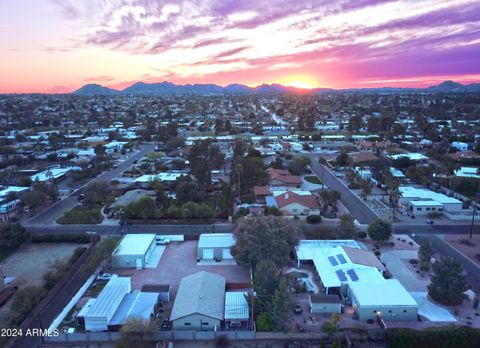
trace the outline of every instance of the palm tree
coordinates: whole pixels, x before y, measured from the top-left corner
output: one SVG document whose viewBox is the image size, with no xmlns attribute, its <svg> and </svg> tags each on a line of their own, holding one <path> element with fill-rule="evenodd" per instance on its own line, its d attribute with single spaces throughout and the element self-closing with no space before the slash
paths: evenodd
<svg viewBox="0 0 480 348">
<path fill-rule="evenodd" d="M 339 192 L 335 190 L 330 190 L 330 203 L 333 207 L 334 211 L 337 211 L 338 209 L 337 205 L 339 200 L 340 200 L 341 195 L 340 192 Z"/>
<path fill-rule="evenodd" d="M 389 199 L 390 205 L 393 209 L 392 210 L 392 219 L 395 220 L 397 208 L 398 208 L 398 201 L 399 201 L 401 197 L 401 193 L 399 189 L 400 185 L 399 181 L 392 177 L 387 181 Z"/>
<path fill-rule="evenodd" d="M 241 194 L 241 177 L 243 173 L 243 166 L 240 164 L 235 164 L 235 165 L 232 171 L 232 177 L 235 178 L 236 176 L 236 180 L 235 184 L 237 184 L 234 186 L 235 190 L 238 194 L 239 197 Z"/>
<path fill-rule="evenodd" d="M 327 212 L 329 203 L 330 201 L 330 190 L 326 189 L 322 189 L 320 192 L 320 197 L 322 204 L 322 212 L 325 213 Z"/>
<path fill-rule="evenodd" d="M 372 191 L 372 189 L 370 181 L 368 180 L 361 179 L 360 181 L 360 185 L 362 189 L 361 193 L 361 197 L 366 201 L 368 197 L 368 195 L 370 195 Z"/>
</svg>

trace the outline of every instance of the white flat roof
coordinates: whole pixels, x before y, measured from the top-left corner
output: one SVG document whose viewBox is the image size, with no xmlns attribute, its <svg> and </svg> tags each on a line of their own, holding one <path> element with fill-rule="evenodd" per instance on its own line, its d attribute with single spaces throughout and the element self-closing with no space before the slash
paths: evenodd
<svg viewBox="0 0 480 348">
<path fill-rule="evenodd" d="M 461 177 L 465 177 L 480 178 L 480 176 L 478 173 L 478 168 L 474 167 L 461 167 L 460 169 L 455 171 L 455 175 Z"/>
<path fill-rule="evenodd" d="M 224 248 L 230 247 L 235 244 L 235 240 L 232 233 L 217 233 L 213 234 L 201 234 L 199 238 L 198 247 L 206 248 L 211 247 L 226 247 Z"/>
<path fill-rule="evenodd" d="M 225 306 L 224 319 L 227 320 L 243 319 L 247 320 L 249 317 L 249 306 L 246 297 L 249 294 L 246 292 L 225 292 Z"/>
<path fill-rule="evenodd" d="M 360 249 L 359 244 L 354 240 L 301 240 L 296 248 L 296 256 L 299 261 L 309 260 L 313 260 L 316 254 L 321 253 L 327 253 L 327 248 L 333 248 L 339 246 L 347 246 Z"/>
<path fill-rule="evenodd" d="M 18 193 L 23 192 L 29 190 L 29 187 L 14 186 L 10 186 L 0 190 L 0 198 L 2 198 L 8 195 L 9 193 L 14 192 Z"/>
<path fill-rule="evenodd" d="M 415 199 L 419 201 L 425 201 L 429 200 L 432 201 L 436 201 L 442 204 L 462 204 L 462 202 L 455 198 L 439 193 L 426 189 L 417 188 L 409 186 L 403 186 L 399 188 L 402 198 L 411 199 Z"/>
<path fill-rule="evenodd" d="M 376 284 L 385 281 L 384 277 L 378 269 L 372 266 L 368 266 L 352 262 L 352 261 L 342 246 L 347 246 L 356 249 L 361 249 L 359 244 L 353 240 L 301 240 L 297 248 L 297 260 L 312 260 L 324 286 L 328 288 L 333 287 L 339 287 L 345 283 L 349 284 L 358 282 L 370 284 Z"/>
<path fill-rule="evenodd" d="M 37 181 L 37 180 L 41 182 L 49 180 L 52 178 L 55 179 L 60 177 L 66 174 L 71 171 L 76 170 L 81 170 L 81 168 L 79 167 L 68 167 L 64 168 L 52 168 L 36 174 L 30 177 L 32 181 Z"/>
<path fill-rule="evenodd" d="M 151 244 L 155 242 L 156 234 L 126 234 L 117 247 L 114 252 L 115 255 L 136 255 L 145 254 Z"/>
<path fill-rule="evenodd" d="M 423 201 L 422 200 L 418 201 L 410 201 L 409 204 L 420 207 L 423 206 L 435 206 L 442 207 L 443 205 L 442 203 L 432 200 L 427 200 Z"/>
<path fill-rule="evenodd" d="M 404 153 L 400 154 L 390 155 L 387 156 L 394 160 L 401 159 L 399 158 L 405 157 L 409 158 L 411 160 L 421 160 L 428 159 L 428 157 L 420 153 Z"/>
<path fill-rule="evenodd" d="M 174 181 L 178 178 L 182 176 L 186 176 L 188 175 L 184 173 L 180 173 L 174 172 L 176 173 L 168 172 L 164 172 L 166 173 L 161 173 L 154 175 L 143 175 L 135 179 L 135 182 L 149 182 L 157 180 L 160 181 Z"/>
<path fill-rule="evenodd" d="M 360 306 L 418 306 L 418 304 L 410 294 L 401 284 L 397 279 L 388 279 L 381 283 L 376 284 L 373 286 L 367 283 L 349 283 L 350 290 L 355 296 Z"/>
</svg>

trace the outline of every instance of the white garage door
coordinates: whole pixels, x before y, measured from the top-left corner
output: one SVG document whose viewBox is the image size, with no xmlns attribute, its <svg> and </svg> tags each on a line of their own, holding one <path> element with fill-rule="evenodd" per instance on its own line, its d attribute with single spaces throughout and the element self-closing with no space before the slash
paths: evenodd
<svg viewBox="0 0 480 348">
<path fill-rule="evenodd" d="M 140 259 L 136 259 L 136 269 L 142 269 L 143 267 L 143 260 L 139 258 Z"/>
<path fill-rule="evenodd" d="M 224 248 L 222 251 L 222 259 L 233 259 L 233 256 L 232 256 L 229 248 Z"/>
<path fill-rule="evenodd" d="M 203 259 L 210 260 L 212 260 L 214 257 L 214 250 L 212 249 L 203 249 Z"/>
</svg>

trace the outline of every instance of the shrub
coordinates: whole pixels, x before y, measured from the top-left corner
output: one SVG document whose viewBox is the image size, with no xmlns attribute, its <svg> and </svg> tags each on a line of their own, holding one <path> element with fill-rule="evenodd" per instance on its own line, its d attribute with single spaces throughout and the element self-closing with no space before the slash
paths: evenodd
<svg viewBox="0 0 480 348">
<path fill-rule="evenodd" d="M 86 234 L 48 234 L 44 235 L 35 235 L 31 237 L 31 242 L 34 243 L 76 243 L 81 244 L 90 243 L 90 236 Z"/>
<path fill-rule="evenodd" d="M 307 219 L 306 219 L 308 223 L 313 224 L 320 223 L 321 221 L 321 216 L 319 215 L 311 215 L 307 216 Z"/>
<path fill-rule="evenodd" d="M 357 235 L 359 239 L 365 239 L 367 237 L 367 233 L 363 231 L 359 231 Z"/>
<path fill-rule="evenodd" d="M 480 330 L 464 326 L 460 327 L 455 327 L 440 327 L 433 329 L 426 329 L 419 331 L 411 329 L 399 328 L 388 328 L 386 331 L 386 343 L 389 348 L 415 348 L 419 347 L 426 348 L 474 347 L 478 346 L 478 342 L 480 342 Z"/>
<path fill-rule="evenodd" d="M 257 316 L 256 321 L 258 331 L 272 331 L 273 329 L 273 325 L 271 319 L 268 314 L 263 312 L 264 313 L 261 313 Z"/>
<path fill-rule="evenodd" d="M 375 250 L 374 254 L 377 256 L 380 256 L 381 254 L 380 250 Z"/>
<path fill-rule="evenodd" d="M 422 272 L 426 272 L 430 270 L 430 263 L 428 262 L 421 262 L 419 268 Z"/>
<path fill-rule="evenodd" d="M 415 265 L 419 263 L 418 259 L 410 259 L 409 262 L 410 264 Z"/>
</svg>

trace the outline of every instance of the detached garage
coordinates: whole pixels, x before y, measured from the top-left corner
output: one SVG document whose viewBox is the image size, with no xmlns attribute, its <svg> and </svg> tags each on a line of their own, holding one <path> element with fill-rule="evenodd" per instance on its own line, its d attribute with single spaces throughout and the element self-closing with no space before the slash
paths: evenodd
<svg viewBox="0 0 480 348">
<path fill-rule="evenodd" d="M 141 269 L 145 267 L 153 252 L 156 246 L 156 234 L 126 234 L 112 254 L 112 268 L 132 268 Z"/>
<path fill-rule="evenodd" d="M 229 233 L 220 233 L 216 234 L 201 234 L 199 240 L 198 245 L 197 258 L 200 260 L 231 260 L 234 258 L 231 254 L 230 249 L 235 243 L 234 239 L 233 234 Z"/>
<path fill-rule="evenodd" d="M 341 301 L 338 295 L 315 294 L 309 295 L 309 304 L 311 312 L 315 314 L 330 313 L 336 313 L 340 314 L 342 307 Z"/>
</svg>

